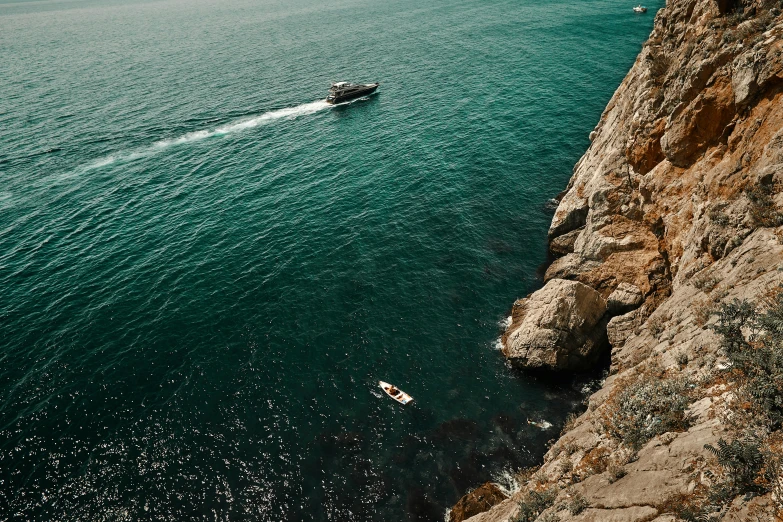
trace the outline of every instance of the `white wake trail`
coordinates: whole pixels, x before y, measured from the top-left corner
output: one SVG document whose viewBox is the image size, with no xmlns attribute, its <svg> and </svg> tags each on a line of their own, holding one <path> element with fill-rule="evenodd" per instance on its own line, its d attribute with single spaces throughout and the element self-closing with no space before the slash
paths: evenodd
<svg viewBox="0 0 783 522">
<path fill-rule="evenodd" d="M 170 147 L 192 143 L 212 137 L 226 135 L 258 127 L 280 119 L 293 119 L 318 112 L 333 106 L 322 100 L 267 112 L 259 115 L 235 121 L 213 129 L 190 132 L 175 138 L 163 139 L 155 142 L 150 146 L 134 151 L 114 153 L 98 159 L 86 166 L 83 171 L 98 169 L 119 162 L 127 162 L 157 154 Z"/>
</svg>

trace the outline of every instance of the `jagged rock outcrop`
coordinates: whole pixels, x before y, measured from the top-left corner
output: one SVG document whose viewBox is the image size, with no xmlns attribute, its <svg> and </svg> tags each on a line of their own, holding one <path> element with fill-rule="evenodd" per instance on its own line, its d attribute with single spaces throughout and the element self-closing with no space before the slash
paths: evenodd
<svg viewBox="0 0 783 522">
<path fill-rule="evenodd" d="M 606 303 L 599 293 L 592 288 L 579 282 L 553 278 L 544 287 L 525 299 L 517 301 L 512 312 L 512 322 L 504 343 L 504 355 L 515 364 L 531 369 L 572 370 L 586 369 L 596 361 L 607 344 L 601 323 L 606 311 Z"/>
<path fill-rule="evenodd" d="M 487 511 L 499 503 L 508 498 L 496 484 L 487 481 L 486 483 L 463 496 L 449 512 L 449 522 L 462 522 L 476 515 Z"/>
<path fill-rule="evenodd" d="M 536 295 L 550 292 L 565 280 L 587 286 L 606 302 L 606 311 L 592 328 L 604 330 L 611 347 L 611 369 L 601 389 L 590 397 L 587 411 L 567 427 L 545 456 L 540 469 L 522 480 L 520 491 L 469 522 L 507 522 L 515 519 L 531 491 L 548 492 L 552 497 L 538 520 L 593 520 L 674 522 L 687 500 L 711 485 L 705 468 L 712 458 L 705 446 L 731 434 L 729 407 L 734 395 L 720 370 L 727 367 L 718 336 L 710 327 L 717 320 L 712 313 L 735 299 L 764 300 L 783 285 L 783 4 L 778 0 L 670 0 L 657 14 L 651 36 L 590 135 L 591 146 L 577 164 L 548 230 L 552 253 L 559 256 L 546 271 L 544 288 L 515 304 L 512 323 L 502 338 L 507 357 L 528 357 L 537 335 L 552 342 L 538 326 L 570 324 L 567 318 L 534 319 L 558 309 Z M 685 412 L 663 430 L 657 418 L 644 419 L 649 438 L 623 440 L 616 416 L 619 407 L 633 408 L 635 394 L 669 393 L 669 401 L 687 401 Z M 721 509 L 722 520 L 744 520 L 751 513 L 759 520 L 773 520 L 771 508 L 783 499 L 768 493 L 738 497 Z M 592 338 L 579 320 L 578 338 Z M 558 353 L 550 345 L 541 354 Z M 564 306 L 559 309 L 570 314 L 574 307 Z"/>
<path fill-rule="evenodd" d="M 551 240 L 549 246 L 551 252 L 556 255 L 563 256 L 574 252 L 576 241 L 583 228 L 576 229 L 556 237 Z"/>
</svg>

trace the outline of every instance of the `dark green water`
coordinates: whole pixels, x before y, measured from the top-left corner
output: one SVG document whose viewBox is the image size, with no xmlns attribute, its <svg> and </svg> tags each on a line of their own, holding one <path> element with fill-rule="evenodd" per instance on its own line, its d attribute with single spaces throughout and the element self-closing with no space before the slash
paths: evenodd
<svg viewBox="0 0 783 522">
<path fill-rule="evenodd" d="M 630 3 L 613 0 L 329 0 L 258 0 L 133 2 L 78 1 L 0 2 L 0 478 L 0 520 L 386 520 L 441 520 L 446 509 L 469 487 L 536 461 L 557 429 L 540 430 L 526 423 L 527 418 L 558 423 L 580 403 L 579 382 L 548 383 L 511 372 L 493 346 L 512 301 L 537 286 L 537 267 L 546 259 L 547 200 L 563 189 L 605 104 L 631 64 L 652 25 L 652 15 L 633 15 Z M 382 81 L 378 95 L 335 108 L 318 101 L 333 80 Z M 404 409 L 379 394 L 378 379 L 394 382 L 417 399 Z"/>
</svg>

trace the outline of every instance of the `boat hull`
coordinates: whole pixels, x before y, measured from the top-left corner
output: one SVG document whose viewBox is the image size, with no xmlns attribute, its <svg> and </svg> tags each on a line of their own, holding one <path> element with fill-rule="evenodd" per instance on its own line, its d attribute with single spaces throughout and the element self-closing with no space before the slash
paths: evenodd
<svg viewBox="0 0 783 522">
<path fill-rule="evenodd" d="M 413 401 L 412 397 L 398 388 L 395 387 L 398 393 L 394 395 L 391 394 L 389 390 L 393 387 L 392 385 L 383 381 L 379 381 L 379 386 L 388 396 L 396 401 L 401 404 L 405 405 Z"/>
<path fill-rule="evenodd" d="M 380 84 L 374 84 L 372 85 L 368 85 L 366 88 L 342 95 L 334 97 L 329 96 L 326 100 L 327 103 L 334 104 L 339 104 L 369 95 L 375 92 Z"/>
</svg>

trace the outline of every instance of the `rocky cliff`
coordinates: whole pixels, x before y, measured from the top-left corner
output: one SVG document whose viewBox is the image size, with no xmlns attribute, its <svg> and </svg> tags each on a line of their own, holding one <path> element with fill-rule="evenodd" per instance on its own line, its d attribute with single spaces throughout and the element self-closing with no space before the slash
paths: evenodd
<svg viewBox="0 0 783 522">
<path fill-rule="evenodd" d="M 538 468 L 520 473 L 520 491 L 468 520 L 472 522 L 527 521 L 575 521 L 774 520 L 783 513 L 783 489 L 779 411 L 783 407 L 780 340 L 783 331 L 783 300 L 780 293 L 783 271 L 783 4 L 780 0 L 671 0 L 656 14 L 653 32 L 591 134 L 591 145 L 574 170 L 549 229 L 550 248 L 557 258 L 546 271 L 544 288 L 514 304 L 511 324 L 502 338 L 506 357 L 519 366 L 569 372 L 595 365 L 602 352 L 611 351 L 611 366 L 602 388 L 586 400 L 586 412 L 569 422 Z"/>
</svg>

